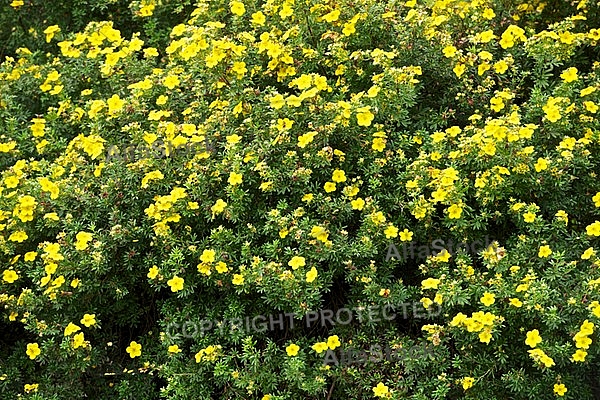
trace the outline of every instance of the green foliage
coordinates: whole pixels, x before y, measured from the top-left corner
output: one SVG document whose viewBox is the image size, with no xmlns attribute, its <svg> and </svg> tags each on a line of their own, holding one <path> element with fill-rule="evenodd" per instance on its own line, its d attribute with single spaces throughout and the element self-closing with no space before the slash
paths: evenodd
<svg viewBox="0 0 600 400">
<path fill-rule="evenodd" d="M 185 2 L 118 1 L 49 3 L 17 0 L 0 6 L 0 57 L 0 252 L 4 265 L 0 272 L 0 397 L 48 400 L 77 398 L 120 399 L 363 399 L 376 397 L 398 399 L 597 399 L 598 325 L 599 320 L 600 150 L 597 5 L 584 2 L 341 1 Z M 475 254 L 459 250 L 457 243 L 482 243 L 487 237 L 493 241 Z M 365 359 L 325 362 L 354 348 Z M 384 358 L 376 349 L 391 349 L 403 355 L 397 359 Z M 400 260 L 387 254 L 392 243 L 402 250 Z M 395 318 L 379 315 L 393 309 Z"/>
</svg>

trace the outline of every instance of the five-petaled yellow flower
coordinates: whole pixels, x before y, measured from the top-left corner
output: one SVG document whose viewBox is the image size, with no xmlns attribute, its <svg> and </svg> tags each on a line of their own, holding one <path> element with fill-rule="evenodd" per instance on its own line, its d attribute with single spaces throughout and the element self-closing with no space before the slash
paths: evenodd
<svg viewBox="0 0 600 400">
<path fill-rule="evenodd" d="M 129 354 L 131 358 L 134 358 L 140 356 L 141 354 L 142 345 L 134 341 L 133 340 L 127 348 L 126 347 L 126 352 Z"/>
<path fill-rule="evenodd" d="M 286 347 L 286 352 L 288 356 L 292 357 L 297 355 L 300 348 L 298 345 L 292 343 Z"/>
</svg>

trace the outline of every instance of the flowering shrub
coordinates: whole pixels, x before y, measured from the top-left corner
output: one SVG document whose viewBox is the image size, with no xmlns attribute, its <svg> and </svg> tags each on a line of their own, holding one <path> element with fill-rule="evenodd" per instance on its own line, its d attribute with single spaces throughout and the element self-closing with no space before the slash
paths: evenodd
<svg viewBox="0 0 600 400">
<path fill-rule="evenodd" d="M 600 322 L 600 128 L 597 117 L 600 89 L 598 42 L 600 38 L 598 4 L 593 2 L 531 1 L 293 1 L 98 2 L 104 21 L 78 3 L 70 8 L 80 25 L 61 26 L 60 11 L 48 9 L 47 25 L 29 30 L 36 2 L 16 0 L 0 7 L 2 19 L 16 28 L 0 68 L 0 249 L 4 263 L 0 273 L 0 393 L 2 398 L 245 399 L 508 399 L 599 398 L 597 326 Z M 460 250 L 401 259 L 387 255 L 391 243 L 477 242 L 488 236 L 496 240 L 476 255 Z M 386 310 L 399 303 L 419 306 L 406 318 L 354 318 L 347 324 L 330 317 L 341 308 Z M 389 350 L 412 349 L 404 357 L 374 356 L 372 361 L 328 363 L 347 349 L 365 354 L 378 346 Z M 318 311 L 322 319 L 314 325 L 297 323 Z M 122 158 L 111 153 L 128 147 L 135 153 Z"/>
</svg>

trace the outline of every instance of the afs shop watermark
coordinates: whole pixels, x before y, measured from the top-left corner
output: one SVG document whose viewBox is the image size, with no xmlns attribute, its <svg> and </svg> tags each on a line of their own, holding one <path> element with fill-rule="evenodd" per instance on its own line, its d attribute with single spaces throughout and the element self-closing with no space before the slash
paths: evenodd
<svg viewBox="0 0 600 400">
<path fill-rule="evenodd" d="M 462 250 L 472 255 L 476 255 L 481 251 L 489 247 L 492 242 L 487 234 L 483 243 L 481 240 L 476 240 L 470 243 L 464 242 L 455 243 L 451 238 L 447 243 L 442 239 L 435 239 L 428 245 L 422 245 L 418 246 L 412 241 L 407 243 L 405 242 L 400 245 L 401 251 L 393 242 L 388 246 L 385 261 L 392 259 L 396 259 L 401 261 L 405 261 L 409 259 L 425 259 L 431 256 L 436 256 L 441 255 L 444 251 L 448 252 L 452 256 Z"/>
<path fill-rule="evenodd" d="M 145 144 L 129 145 L 122 150 L 116 145 L 110 146 L 107 151 L 105 161 L 107 163 L 113 161 L 133 162 L 140 158 L 164 158 L 173 154 L 182 152 L 187 155 L 202 151 L 214 152 L 217 148 L 208 138 L 201 142 L 193 142 L 189 141 L 183 146 L 174 147 L 170 141 L 165 142 L 161 140 L 156 140 L 150 144 Z"/>
</svg>

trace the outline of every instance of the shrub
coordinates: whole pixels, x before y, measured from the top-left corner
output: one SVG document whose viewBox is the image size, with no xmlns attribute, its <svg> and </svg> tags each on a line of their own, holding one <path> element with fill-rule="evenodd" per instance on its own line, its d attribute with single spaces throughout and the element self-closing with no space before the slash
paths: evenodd
<svg viewBox="0 0 600 400">
<path fill-rule="evenodd" d="M 394 2 L 302 2 L 269 0 L 265 3 L 200 1 L 188 10 L 189 3 L 111 2 L 74 6 L 65 26 L 61 26 L 61 9 L 49 10 L 42 44 L 19 33 L 0 69 L 0 162 L 3 168 L 0 196 L 3 265 L 1 281 L 0 392 L 3 398 L 59 399 L 80 397 L 137 399 L 258 398 L 265 400 L 304 398 L 516 399 L 589 398 L 598 397 L 596 326 L 600 317 L 599 262 L 600 211 L 598 97 L 598 7 L 587 2 Z M 34 6 L 14 0 L 10 15 L 32 20 Z M 111 10 L 97 20 L 94 9 Z"/>
</svg>

